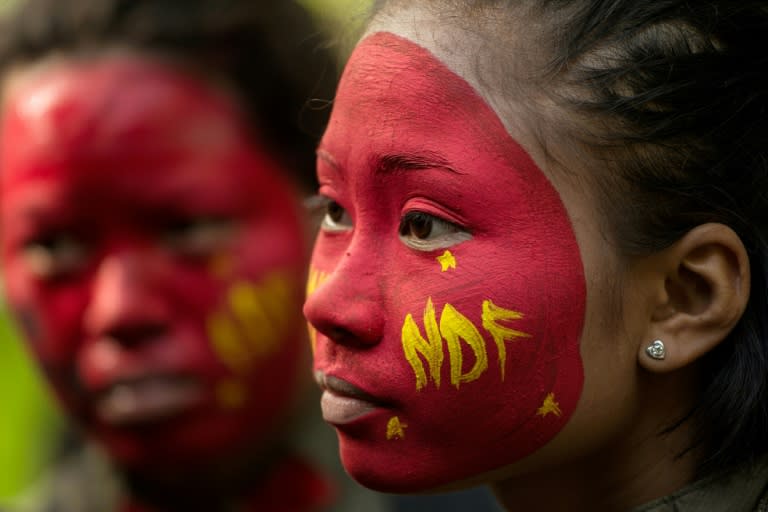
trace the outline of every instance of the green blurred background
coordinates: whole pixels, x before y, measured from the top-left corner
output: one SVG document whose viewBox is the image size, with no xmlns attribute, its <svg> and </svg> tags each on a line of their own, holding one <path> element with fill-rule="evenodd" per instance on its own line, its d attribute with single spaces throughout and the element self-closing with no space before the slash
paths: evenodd
<svg viewBox="0 0 768 512">
<path fill-rule="evenodd" d="M 15 496 L 37 479 L 53 455 L 52 434 L 61 428 L 64 421 L 41 379 L 5 310 L 4 305 L 0 301 L 0 503 Z M 313 13 L 331 40 L 343 45 L 347 33 L 363 20 L 369 4 L 368 0 L 298 0 Z M 22 0 L 0 0 L 0 15 L 17 2 Z"/>
</svg>

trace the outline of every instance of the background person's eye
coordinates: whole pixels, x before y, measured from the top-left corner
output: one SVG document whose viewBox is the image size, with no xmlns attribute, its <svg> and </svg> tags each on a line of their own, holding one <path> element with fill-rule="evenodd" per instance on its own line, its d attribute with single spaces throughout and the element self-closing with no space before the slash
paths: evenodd
<svg viewBox="0 0 768 512">
<path fill-rule="evenodd" d="M 423 212 L 414 211 L 406 213 L 402 218 L 399 228 L 399 235 L 404 244 L 414 249 L 422 251 L 430 251 L 449 247 L 472 238 L 471 234 L 461 227 L 455 224 Z"/>
<path fill-rule="evenodd" d="M 235 229 L 235 223 L 232 219 L 211 217 L 194 217 L 185 219 L 177 219 L 165 226 L 163 233 L 164 239 L 173 251 L 185 256 L 206 256 L 219 251 L 232 240 Z"/>
<path fill-rule="evenodd" d="M 350 230 L 352 227 L 352 221 L 348 212 L 337 202 L 329 199 L 326 204 L 325 213 L 322 223 L 322 229 L 333 232 L 340 232 Z"/>
<path fill-rule="evenodd" d="M 85 244 L 68 234 L 52 234 L 30 240 L 23 245 L 22 256 L 29 271 L 39 279 L 52 279 L 65 276 L 76 272 L 82 268 L 85 264 L 87 256 Z"/>
</svg>

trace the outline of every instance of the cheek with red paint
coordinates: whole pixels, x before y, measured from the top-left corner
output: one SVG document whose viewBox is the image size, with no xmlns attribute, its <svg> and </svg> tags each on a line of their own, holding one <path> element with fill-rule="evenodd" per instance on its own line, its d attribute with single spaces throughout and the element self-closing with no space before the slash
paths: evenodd
<svg viewBox="0 0 768 512">
<path fill-rule="evenodd" d="M 299 321 L 303 259 L 303 233 L 292 188 L 258 138 L 246 131 L 229 98 L 194 79 L 153 62 L 129 57 L 67 63 L 20 77 L 17 87 L 8 87 L 2 115 L 0 241 L 8 302 L 31 322 L 27 333 L 36 355 L 64 405 L 124 465 L 155 467 L 160 460 L 176 466 L 230 456 L 266 441 L 286 412 L 298 385 L 303 343 Z"/>
<path fill-rule="evenodd" d="M 353 53 L 340 84 L 330 125 L 321 145 L 318 164 L 321 192 L 346 211 L 331 209 L 315 246 L 305 308 L 315 341 L 315 369 L 323 373 L 332 393 L 344 395 L 350 392 L 333 384 L 335 377 L 355 386 L 373 409 L 323 396 L 324 416 L 338 429 L 344 466 L 360 483 L 381 490 L 400 492 L 427 490 L 509 465 L 541 448 L 564 428 L 575 408 L 582 390 L 583 372 L 578 346 L 585 309 L 585 283 L 580 255 L 569 217 L 556 190 L 522 147 L 509 136 L 496 114 L 467 83 L 418 45 L 385 32 L 366 38 Z"/>
</svg>

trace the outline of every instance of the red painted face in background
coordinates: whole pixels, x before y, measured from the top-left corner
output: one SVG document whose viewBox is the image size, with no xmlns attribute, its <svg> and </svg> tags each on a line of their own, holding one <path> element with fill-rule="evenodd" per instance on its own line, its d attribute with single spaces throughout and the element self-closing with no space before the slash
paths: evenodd
<svg viewBox="0 0 768 512">
<path fill-rule="evenodd" d="M 344 466 L 359 482 L 376 489 L 399 492 L 427 490 L 508 465 L 541 448 L 566 425 L 581 394 L 583 374 L 578 345 L 585 311 L 586 289 L 579 249 L 566 211 L 555 189 L 522 148 L 508 134 L 497 115 L 469 85 L 420 46 L 388 33 L 379 33 L 365 39 L 354 52 L 340 84 L 329 127 L 322 142 L 318 160 L 320 192 L 331 201 L 313 256 L 305 313 L 314 327 L 315 373 L 325 391 L 322 401 L 324 417 L 338 429 Z"/>
<path fill-rule="evenodd" d="M 9 302 L 24 327 L 37 358 L 63 404 L 122 464 L 133 466 L 198 463 L 257 447 L 277 426 L 297 389 L 302 349 L 300 312 L 303 256 L 302 236 L 295 196 L 275 162 L 244 128 L 232 101 L 201 82 L 157 64 L 126 57 L 106 57 L 100 60 L 61 63 L 34 71 L 26 71 L 8 87 L 2 115 L 2 179 L 0 186 L 3 275 Z"/>
</svg>

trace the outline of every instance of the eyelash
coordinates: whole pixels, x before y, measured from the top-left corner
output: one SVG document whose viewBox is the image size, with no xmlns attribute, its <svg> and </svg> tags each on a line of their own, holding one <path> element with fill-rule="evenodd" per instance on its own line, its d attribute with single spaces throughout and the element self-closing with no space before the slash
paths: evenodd
<svg viewBox="0 0 768 512">
<path fill-rule="evenodd" d="M 472 235 L 462 226 L 429 213 L 417 210 L 412 210 L 403 214 L 398 227 L 398 235 L 401 241 L 408 247 L 415 250 L 427 252 L 449 247 L 465 241 L 471 239 Z M 326 196 L 318 195 L 304 202 L 310 214 L 324 213 L 321 225 L 326 232 L 343 232 L 351 230 L 354 226 L 347 210 L 336 201 Z"/>
<path fill-rule="evenodd" d="M 404 244 L 412 249 L 425 252 L 450 247 L 472 238 L 471 234 L 462 226 L 422 211 L 409 211 L 402 216 L 398 231 L 399 237 Z"/>
<path fill-rule="evenodd" d="M 352 221 L 347 210 L 336 201 L 326 196 L 320 195 L 312 197 L 304 203 L 307 208 L 311 217 L 322 215 L 321 225 L 322 229 L 328 232 L 343 232 L 352 229 Z M 338 219 L 333 217 L 340 215 Z"/>
</svg>

